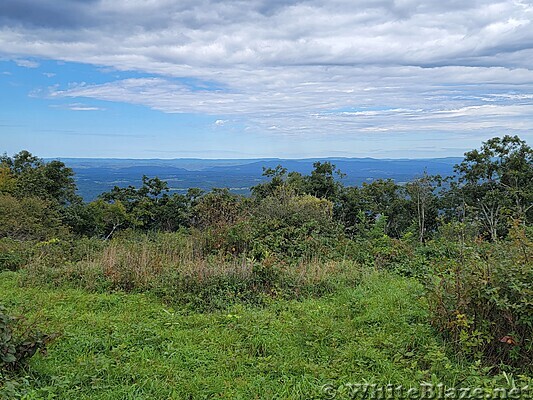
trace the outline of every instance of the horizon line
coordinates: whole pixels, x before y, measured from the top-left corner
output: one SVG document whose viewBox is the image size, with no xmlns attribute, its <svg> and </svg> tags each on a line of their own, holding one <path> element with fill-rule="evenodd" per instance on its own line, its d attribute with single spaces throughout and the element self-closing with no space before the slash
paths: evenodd
<svg viewBox="0 0 533 400">
<path fill-rule="evenodd" d="M 241 158 L 210 158 L 188 157 L 160 158 L 143 158 L 111 157 L 76 157 L 68 156 L 46 157 L 38 157 L 44 160 L 59 160 L 63 159 L 74 160 L 105 160 L 128 161 L 166 161 L 187 160 L 210 161 L 241 161 L 278 160 L 282 161 L 286 160 L 291 161 L 304 161 L 325 159 L 348 160 L 372 160 L 387 161 L 416 160 L 438 160 L 449 159 L 464 158 L 464 154 L 460 156 L 428 157 L 408 157 L 394 158 L 388 157 L 384 158 L 372 157 L 352 157 L 342 156 L 338 157 L 334 156 L 324 156 L 295 158 L 289 157 L 284 158 L 278 157 L 259 157 L 249 158 L 245 157 Z"/>
</svg>

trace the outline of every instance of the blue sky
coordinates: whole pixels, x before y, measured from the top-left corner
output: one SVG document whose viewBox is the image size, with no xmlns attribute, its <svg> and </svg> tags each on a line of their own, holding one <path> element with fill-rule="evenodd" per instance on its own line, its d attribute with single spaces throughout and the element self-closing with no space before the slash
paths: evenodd
<svg viewBox="0 0 533 400">
<path fill-rule="evenodd" d="M 25 148 L 42 157 L 200 158 L 307 157 L 345 156 L 386 158 L 459 156 L 491 137 L 506 134 L 517 134 L 531 143 L 533 136 L 533 4 L 529 1 L 433 1 L 391 0 L 369 1 L 319 0 L 282 1 L 146 0 L 3 0 L 0 6 L 0 151 L 11 154 Z"/>
</svg>

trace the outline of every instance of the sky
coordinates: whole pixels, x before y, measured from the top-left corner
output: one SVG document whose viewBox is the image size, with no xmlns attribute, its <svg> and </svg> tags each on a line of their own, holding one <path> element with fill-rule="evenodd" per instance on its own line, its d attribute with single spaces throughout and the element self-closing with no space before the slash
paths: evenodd
<svg viewBox="0 0 533 400">
<path fill-rule="evenodd" d="M 459 156 L 493 136 L 518 135 L 531 145 L 533 133 L 533 1 L 451 0 L 118 0 L 0 0 L 0 153 L 13 154 L 25 148 L 40 157 L 193 158 L 249 158 L 268 157 L 291 158 L 329 157 L 417 158 Z"/>
</svg>

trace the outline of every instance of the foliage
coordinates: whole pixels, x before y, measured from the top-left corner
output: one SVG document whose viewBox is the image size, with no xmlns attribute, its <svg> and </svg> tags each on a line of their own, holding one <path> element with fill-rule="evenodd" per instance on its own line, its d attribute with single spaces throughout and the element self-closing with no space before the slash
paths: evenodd
<svg viewBox="0 0 533 400">
<path fill-rule="evenodd" d="M 73 177 L 73 171 L 65 166 L 63 162 L 56 160 L 46 163 L 42 160 L 28 152 L 24 150 L 10 157 L 5 154 L 0 157 L 0 192 L 6 192 L 20 198 L 29 196 L 36 197 L 56 203 L 60 205 L 65 205 L 79 200 L 75 193 L 76 187 Z"/>
<path fill-rule="evenodd" d="M 287 180 L 288 176 L 286 168 L 283 168 L 280 164 L 274 168 L 267 168 L 263 167 L 263 176 L 264 176 L 270 179 L 269 181 L 259 184 L 251 188 L 253 195 L 257 198 L 261 199 L 275 194 L 281 187 L 286 186 L 291 186 Z"/>
<path fill-rule="evenodd" d="M 484 143 L 479 150 L 475 150 L 465 153 L 465 160 L 455 167 L 461 186 L 457 186 L 453 189 L 460 192 L 460 197 L 467 208 L 465 209 L 466 217 L 472 220 L 478 220 L 483 227 L 483 232 L 493 241 L 497 240 L 505 234 L 507 228 L 505 223 L 508 216 L 512 216 L 528 223 L 533 222 L 533 150 L 522 140 L 516 136 L 506 136 L 502 138 L 493 138 Z"/>
<path fill-rule="evenodd" d="M 19 240 L 44 240 L 66 234 L 67 230 L 62 224 L 60 214 L 57 208 L 51 201 L 42 199 L 37 197 L 31 197 L 17 198 L 8 194 L 0 194 L 0 238 L 7 238 Z"/>
<path fill-rule="evenodd" d="M 279 187 L 274 194 L 263 199 L 256 206 L 251 221 L 253 233 L 253 241 L 252 256 L 260 260 L 273 256 L 279 259 L 298 260 L 303 258 L 318 257 L 329 253 L 336 244 L 336 240 L 340 234 L 339 226 L 333 219 L 333 203 L 326 199 L 322 199 L 309 195 L 296 195 L 290 188 Z"/>
<path fill-rule="evenodd" d="M 386 222 L 384 233 L 393 237 L 401 237 L 406 231 L 412 222 L 413 217 L 411 216 L 409 204 L 404 188 L 397 184 L 391 180 L 383 180 L 379 179 L 369 183 L 365 183 L 360 187 L 346 187 L 340 196 L 340 201 L 336 208 L 336 212 L 337 218 L 341 220 L 350 236 L 360 236 L 365 237 L 379 218 L 385 216 Z"/>
<path fill-rule="evenodd" d="M 0 163 L 0 193 L 13 193 L 16 188 L 16 179 L 13 172 L 12 173 L 11 168 L 3 163 Z"/>
<path fill-rule="evenodd" d="M 193 209 L 193 216 L 194 226 L 204 229 L 211 228 L 223 228 L 233 224 L 238 220 L 243 210 L 242 197 L 231 194 L 228 189 L 213 189 L 213 191 L 201 197 L 196 203 Z"/>
<path fill-rule="evenodd" d="M 318 161 L 313 163 L 313 169 L 310 175 L 304 176 L 296 172 L 289 172 L 279 164 L 276 168 L 263 168 L 263 176 L 270 178 L 270 181 L 252 187 L 252 193 L 258 199 L 262 199 L 274 195 L 283 188 L 291 191 L 297 194 L 308 194 L 318 198 L 322 198 L 330 200 L 335 200 L 342 189 L 342 184 L 337 180 L 343 178 L 344 174 L 329 162 L 322 162 Z"/>
<path fill-rule="evenodd" d="M 312 171 L 310 176 L 306 177 L 304 181 L 304 189 L 305 193 L 321 198 L 332 200 L 335 200 L 342 188 L 342 186 L 339 182 L 335 180 L 335 175 L 342 179 L 345 175 L 340 170 L 336 169 L 335 165 L 328 162 L 318 162 L 313 163 L 314 170 Z"/>
<path fill-rule="evenodd" d="M 431 259 L 433 274 L 429 275 L 427 281 L 429 303 L 432 310 L 434 325 L 446 335 L 461 354 L 476 359 L 486 358 L 494 365 L 504 364 L 522 367 L 533 365 L 533 274 L 533 242 L 526 234 L 523 226 L 516 222 L 511 231 L 509 239 L 504 243 L 490 244 L 479 241 L 468 241 L 464 239 L 463 226 L 459 224 L 454 231 L 457 239 L 442 241 L 440 245 L 443 256 Z"/>
<path fill-rule="evenodd" d="M 0 374 L 10 371 L 17 370 L 26 364 L 28 360 L 38 352 L 46 353 L 46 346 L 55 336 L 45 335 L 37 331 L 25 332 L 21 335 L 20 330 L 21 318 L 18 319 L 9 315 L 4 307 L 0 304 Z"/>
<path fill-rule="evenodd" d="M 75 217 L 73 221 L 77 232 L 81 234 L 97 234 L 109 238 L 118 230 L 135 227 L 146 231 L 155 230 L 175 231 L 188 225 L 191 219 L 191 208 L 197 196 L 202 194 L 192 188 L 186 196 L 177 194 L 169 195 L 168 184 L 156 177 L 150 178 L 145 175 L 141 178 L 143 183 L 140 188 L 130 186 L 123 188 L 116 186 L 110 191 L 100 194 L 99 199 L 86 206 L 90 209 L 88 215 L 83 208 L 74 210 Z M 87 226 L 82 225 L 88 218 L 90 222 Z M 90 215 L 97 215 L 96 219 Z"/>
<path fill-rule="evenodd" d="M 88 204 L 89 212 L 94 220 L 95 231 L 106 239 L 106 240 L 113 236 L 116 230 L 123 226 L 127 226 L 129 224 L 134 222 L 129 214 L 127 213 L 126 208 L 123 203 L 119 200 L 114 201 L 113 203 L 109 203 L 102 200 L 98 200 Z"/>
<path fill-rule="evenodd" d="M 29 360 L 38 352 L 42 354 L 46 354 L 46 348 L 48 343 L 54 339 L 57 335 L 45 335 L 38 331 L 27 325 L 22 317 L 16 318 L 9 315 L 3 305 L 0 303 L 0 396 L 4 399 L 17 398 L 24 393 L 23 389 L 29 387 L 29 382 L 25 379 L 17 375 L 20 369 L 26 366 Z"/>
<path fill-rule="evenodd" d="M 83 247 L 79 240 L 74 242 L 58 241 L 42 242 L 35 246 L 33 258 L 25 267 L 21 278 L 24 286 L 61 287 L 78 287 L 93 291 L 123 290 L 129 292 L 151 292 L 170 303 L 183 305 L 196 310 L 223 309 L 236 302 L 260 305 L 274 297 L 298 298 L 301 294 L 320 295 L 332 289 L 338 282 L 353 281 L 357 275 L 357 268 L 351 263 L 318 263 L 304 262 L 290 267 L 271 263 L 269 259 L 262 263 L 249 259 L 242 255 L 227 259 L 224 255 L 202 254 L 203 249 L 200 242 L 185 232 L 142 235 L 136 233 L 119 235 L 101 247 L 89 240 Z"/>
<path fill-rule="evenodd" d="M 31 257 L 31 248 L 33 243 L 25 241 L 16 240 L 5 237 L 0 239 L 0 271 L 7 270 L 16 270 L 27 264 L 27 263 Z"/>
<path fill-rule="evenodd" d="M 416 298 L 424 303 L 426 329 L 430 321 L 441 336 L 431 346 L 417 349 L 428 353 L 425 357 L 389 355 L 413 366 L 410 371 L 429 379 L 427 373 L 448 375 L 448 366 L 458 360 L 483 375 L 500 371 L 531 372 L 532 357 L 531 218 L 533 199 L 533 154 L 531 148 L 517 137 L 506 136 L 485 141 L 480 149 L 467 152 L 454 177 L 421 175 L 406 184 L 383 179 L 366 182 L 357 188 L 342 185 L 343 174 L 331 163 L 315 162 L 309 175 L 289 171 L 280 165 L 263 173 L 270 180 L 254 187 L 250 198 L 233 194 L 227 189 L 214 189 L 208 193 L 192 188 L 186 195 L 171 194 L 167 182 L 143 176 L 141 187 L 116 187 L 89 204 L 77 199 L 71 171 L 59 161 L 46 163 L 27 152 L 0 158 L 0 270 L 14 270 L 25 291 L 37 288 L 76 288 L 91 292 L 148 293 L 186 313 L 221 311 L 239 306 L 266 309 L 281 301 L 325 299 L 356 288 L 365 273 L 378 275 L 394 290 L 398 282 L 422 282 L 426 290 Z M 264 342 L 253 343 L 253 354 L 266 355 Z M 334 330 L 322 334 L 322 338 L 336 335 Z M 353 303 L 346 298 L 341 308 Z M 386 290 L 375 284 L 372 290 Z M 360 307 L 371 306 L 358 300 Z M 401 332 L 411 329 L 402 324 Z M 381 315 L 375 306 L 372 313 Z"/>
<path fill-rule="evenodd" d="M 406 184 L 406 189 L 411 201 L 414 215 L 415 215 L 418 238 L 419 242 L 424 243 L 427 239 L 430 233 L 436 230 L 437 226 L 438 206 L 438 198 L 435 192 L 441 185 L 441 180 L 440 176 L 429 176 L 426 172 L 424 175 Z"/>
</svg>

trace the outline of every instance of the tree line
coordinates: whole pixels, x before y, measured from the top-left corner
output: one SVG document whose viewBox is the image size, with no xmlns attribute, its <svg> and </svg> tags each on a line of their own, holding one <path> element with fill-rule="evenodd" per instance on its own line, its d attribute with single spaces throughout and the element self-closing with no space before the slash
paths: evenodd
<svg viewBox="0 0 533 400">
<path fill-rule="evenodd" d="M 389 237 L 400 238 L 407 234 L 413 235 L 422 243 L 431 238 L 441 225 L 454 221 L 465 222 L 476 235 L 495 242 L 506 235 L 512 218 L 528 226 L 533 219 L 533 150 L 517 136 L 488 139 L 480 148 L 465 153 L 464 160 L 454 167 L 454 176 L 433 176 L 421 171 L 420 176 L 403 185 L 387 178 L 356 186 L 344 186 L 341 178 L 345 175 L 329 162 L 315 162 L 309 176 L 289 171 L 281 166 L 265 169 L 263 175 L 269 180 L 251 188 L 251 197 L 232 194 L 228 189 L 214 189 L 208 193 L 193 187 L 185 194 L 170 194 L 168 184 L 156 177 L 142 176 L 142 186 L 115 187 L 99 196 L 97 200 L 85 204 L 77 194 L 73 171 L 60 161 L 45 162 L 27 151 L 23 151 L 11 157 L 5 154 L 0 159 L 0 204 L 2 223 L 0 235 L 24 239 L 41 239 L 67 231 L 77 235 L 110 238 L 121 230 L 130 229 L 146 231 L 173 231 L 190 228 L 207 229 L 221 229 L 250 222 L 263 222 L 270 230 L 277 222 L 278 228 L 307 225 L 308 235 L 319 231 L 325 235 L 342 234 L 350 238 L 366 236 L 379 225 Z"/>
</svg>

